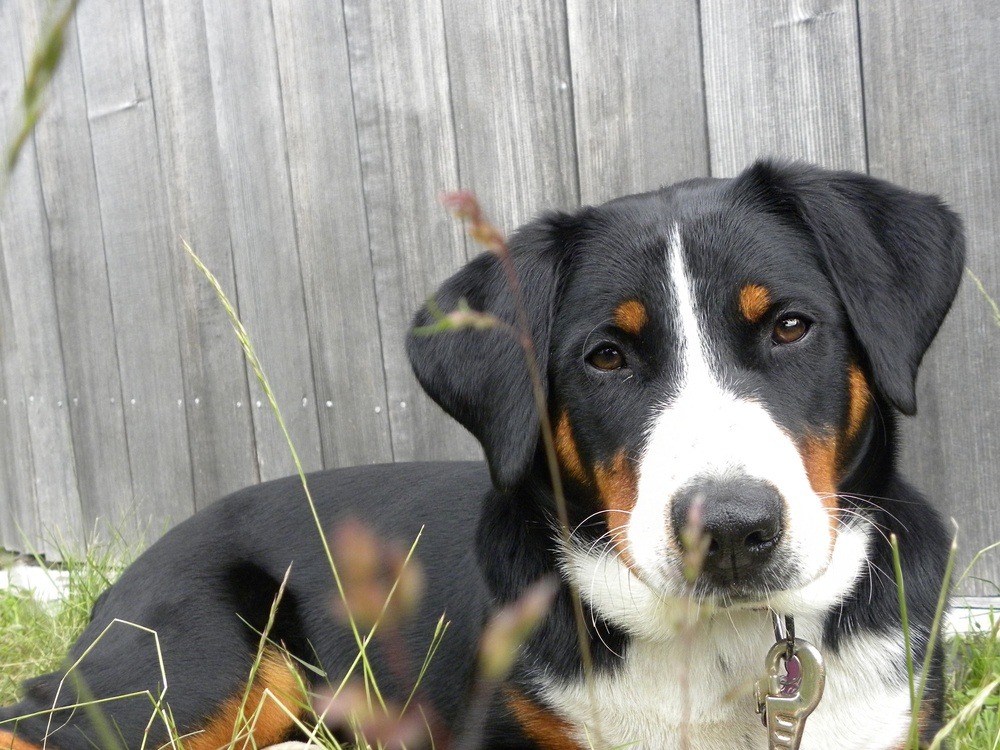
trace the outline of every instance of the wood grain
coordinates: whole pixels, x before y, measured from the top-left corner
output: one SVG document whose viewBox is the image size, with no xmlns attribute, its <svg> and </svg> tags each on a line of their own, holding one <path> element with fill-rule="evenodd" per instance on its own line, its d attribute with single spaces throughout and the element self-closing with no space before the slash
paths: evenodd
<svg viewBox="0 0 1000 750">
<path fill-rule="evenodd" d="M 141 9 L 127 0 L 81 5 L 76 16 L 101 228 L 107 267 L 133 493 L 131 506 L 108 511 L 116 524 L 155 536 L 168 524 L 184 518 L 193 511 L 191 471 L 178 334 L 177 284 L 170 259 L 165 197 L 150 87 Z"/>
<path fill-rule="evenodd" d="M 200 2 L 174 2 L 154 0 L 144 3 L 151 86 L 153 96 L 157 139 L 165 185 L 167 228 L 163 257 L 173 264 L 177 287 L 179 339 L 184 381 L 184 400 L 194 485 L 194 504 L 197 509 L 228 493 L 259 480 L 252 410 L 235 406 L 250 403 L 248 376 L 241 349 L 225 312 L 214 291 L 181 248 L 186 239 L 231 296 L 237 291 L 233 264 L 233 236 L 227 217 L 227 200 L 217 128 L 203 8 Z"/>
<path fill-rule="evenodd" d="M 123 410 L 121 380 L 95 170 L 76 25 L 72 22 L 67 30 L 60 67 L 50 83 L 44 114 L 34 131 L 37 165 L 46 215 L 49 246 L 69 410 L 75 468 L 83 520 L 83 528 L 61 528 L 57 531 L 71 548 L 95 530 L 106 538 L 115 522 L 132 503 L 133 493 Z M 26 66 L 42 31 L 49 3 L 40 0 L 21 0 L 20 9 L 22 58 Z"/>
<path fill-rule="evenodd" d="M 276 0 L 273 7 L 292 193 L 304 283 L 324 466 L 341 466 L 392 461 L 383 358 L 353 105 L 344 16 L 322 5 Z"/>
<path fill-rule="evenodd" d="M 83 528 L 71 433 L 46 216 L 33 141 L 28 139 L 17 167 L 0 190 L 0 215 L 17 220 L 0 220 L 0 243 L 5 292 L 1 295 L 5 324 L 0 327 L 0 360 L 5 371 L 5 396 L 8 417 L 20 412 L 25 418 L 18 430 L 11 424 L 11 439 L 2 443 L 26 465 L 20 473 L 31 478 L 19 487 L 11 487 L 11 497 L 25 535 L 40 542 L 36 549 L 46 553 L 55 551 L 58 530 L 67 529 L 71 537 Z M 20 97 L 24 75 L 17 19 L 20 10 L 11 2 L 0 9 L 0 38 L 13 40 L 0 51 L 0 69 L 7 80 L 0 87 L 0 132 L 13 133 L 22 125 L 24 116 Z M 13 527 L 3 536 L 10 544 L 21 534 Z M 29 524 L 34 516 L 38 525 Z"/>
<path fill-rule="evenodd" d="M 1000 299 L 1000 261 L 995 248 L 1000 230 L 1000 134 L 996 122 L 1000 91 L 996 41 L 1000 36 L 1000 14 L 989 0 L 964 0 L 943 5 L 925 0 L 860 3 L 871 173 L 917 189 L 938 193 L 964 216 L 968 242 L 967 267 L 979 277 L 994 300 Z M 903 465 L 946 516 L 954 516 L 959 526 L 960 566 L 980 549 L 1000 540 L 1000 420 L 1000 330 L 989 302 L 967 276 L 954 307 L 924 363 L 918 383 L 918 416 L 907 425 Z M 1000 554 L 993 552 L 972 574 L 989 582 L 970 581 L 964 593 L 996 595 L 1000 572 Z"/>
<path fill-rule="evenodd" d="M 812 161 L 833 168 L 864 170 L 866 166 L 862 93 L 855 5 L 851 0 L 784 0 L 764 4 L 748 0 L 704 0 L 701 4 L 708 129 L 711 145 L 711 171 L 714 176 L 732 176 L 757 157 L 771 155 Z"/>
<path fill-rule="evenodd" d="M 428 0 L 403 3 L 345 0 L 345 13 L 365 201 L 382 339 L 394 460 L 471 457 L 479 454 L 478 445 L 423 394 L 411 372 L 402 343 L 415 309 L 434 292 L 440 282 L 467 260 L 461 227 L 452 221 L 438 203 L 438 194 L 459 184 L 441 6 Z"/>
<path fill-rule="evenodd" d="M 572 80 L 581 198 L 583 203 L 599 202 L 625 194 L 655 189 L 681 180 L 709 175 L 709 162 L 701 56 L 700 23 L 697 4 L 682 0 L 618 0 L 612 3 L 595 3 L 584 0 L 571 0 L 567 3 Z"/>
<path fill-rule="evenodd" d="M 236 282 L 235 300 L 275 394 L 299 457 L 307 470 L 322 466 L 316 395 L 309 344 L 310 338 L 292 204 L 280 84 L 270 8 L 258 3 L 205 3 L 206 29 L 228 222 L 233 236 L 233 251 Z M 234 409 L 252 409 L 260 476 L 269 479 L 295 472 L 287 445 L 260 387 L 252 380 L 250 403 L 234 402 Z"/>
<path fill-rule="evenodd" d="M 489 1 L 481 3 L 474 13 L 465 0 L 446 0 L 443 4 L 451 98 L 456 136 L 460 187 L 472 190 L 497 226 L 508 232 L 547 209 L 571 209 L 579 203 L 573 121 L 570 62 L 564 6 L 547 0 Z M 477 255 L 483 249 L 471 244 L 467 252 Z"/>
</svg>

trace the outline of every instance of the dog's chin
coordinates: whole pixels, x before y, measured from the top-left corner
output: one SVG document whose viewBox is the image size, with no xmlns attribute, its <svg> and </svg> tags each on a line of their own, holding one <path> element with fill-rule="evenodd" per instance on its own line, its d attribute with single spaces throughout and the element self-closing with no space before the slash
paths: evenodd
<svg viewBox="0 0 1000 750">
<path fill-rule="evenodd" d="M 712 587 L 702 591 L 696 586 L 692 594 L 696 598 L 702 603 L 708 605 L 713 609 L 726 610 L 742 610 L 763 611 L 771 608 L 771 602 L 778 591 L 772 590 L 750 589 L 743 589 L 735 590 Z"/>
<path fill-rule="evenodd" d="M 706 581 L 696 581 L 694 586 L 690 588 L 690 596 L 703 605 L 708 605 L 712 608 L 717 609 L 750 610 L 764 610 L 769 609 L 774 598 L 789 589 L 781 586 L 748 583 L 744 584 L 724 585 Z"/>
<path fill-rule="evenodd" d="M 719 609 L 730 610 L 765 610 L 773 608 L 775 600 L 782 600 L 800 590 L 808 583 L 798 569 L 770 566 L 762 570 L 727 576 L 700 574 L 693 583 L 687 582 L 680 576 L 671 576 L 670 591 L 661 591 L 668 596 L 689 598 L 697 602 L 700 608 L 711 610 Z"/>
<path fill-rule="evenodd" d="M 805 571 L 796 566 L 772 566 L 752 574 L 720 580 L 718 576 L 700 574 L 692 584 L 684 581 L 679 575 L 673 577 L 669 596 L 683 596 L 697 602 L 701 611 L 710 613 L 714 611 L 758 611 L 771 610 L 786 614 L 800 614 L 823 611 L 842 599 L 853 585 L 863 558 L 855 559 L 853 555 L 846 555 L 847 560 L 829 560 L 816 572 Z"/>
</svg>

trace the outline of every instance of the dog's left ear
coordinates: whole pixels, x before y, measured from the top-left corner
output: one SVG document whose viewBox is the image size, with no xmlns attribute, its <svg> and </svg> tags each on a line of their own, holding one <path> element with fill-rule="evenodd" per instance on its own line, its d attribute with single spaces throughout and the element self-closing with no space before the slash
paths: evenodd
<svg viewBox="0 0 1000 750">
<path fill-rule="evenodd" d="M 539 434 L 539 421 L 525 353 L 517 337 L 518 317 L 509 275 L 499 255 L 485 252 L 448 279 L 416 316 L 407 340 L 407 350 L 414 372 L 425 391 L 446 411 L 482 443 L 495 485 L 504 490 L 515 486 L 533 465 Z M 562 214 L 550 214 L 517 230 L 510 239 L 510 253 L 543 387 L 547 388 L 547 370 L 552 316 L 556 300 L 561 269 L 568 254 L 574 217 Z M 435 325 L 440 314 L 454 311 L 462 300 L 473 310 L 492 315 L 503 324 L 489 328 L 473 328 L 427 333 L 418 329 Z"/>
<path fill-rule="evenodd" d="M 758 162 L 736 179 L 736 190 L 755 201 L 763 200 L 774 213 L 795 217 L 815 238 L 828 274 L 837 288 L 855 335 L 867 356 L 876 385 L 892 404 L 908 415 L 916 411 L 915 382 L 918 367 L 955 297 L 964 265 L 964 238 L 960 219 L 936 197 L 913 192 L 859 173 L 831 171 L 807 165 Z"/>
</svg>

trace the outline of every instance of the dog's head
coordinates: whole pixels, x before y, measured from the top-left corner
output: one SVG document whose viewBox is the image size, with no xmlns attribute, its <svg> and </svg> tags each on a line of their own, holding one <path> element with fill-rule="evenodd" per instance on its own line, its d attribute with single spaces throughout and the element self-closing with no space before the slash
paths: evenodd
<svg viewBox="0 0 1000 750">
<path fill-rule="evenodd" d="M 748 603 L 803 589 L 824 578 L 834 598 L 850 587 L 862 563 L 865 540 L 837 493 L 868 443 L 879 408 L 914 412 L 916 370 L 954 297 L 961 275 L 964 247 L 959 219 L 937 200 L 858 174 L 763 162 L 729 180 L 698 180 L 567 214 L 549 215 L 519 230 L 511 240 L 512 259 L 545 387 L 560 468 L 574 507 L 602 522 L 603 535 L 567 552 L 571 568 L 613 566 L 663 596 L 690 591 L 684 568 L 694 558 L 700 570 L 695 590 L 711 599 Z M 415 372 L 430 396 L 481 440 L 497 487 L 508 491 L 539 471 L 539 424 L 522 348 L 508 328 L 409 337 L 408 347 Z M 516 327 L 518 317 L 502 261 L 487 253 L 446 281 L 434 299 L 442 310 L 453 309 L 460 299 Z M 433 322 L 426 308 L 417 315 L 417 326 Z"/>
</svg>

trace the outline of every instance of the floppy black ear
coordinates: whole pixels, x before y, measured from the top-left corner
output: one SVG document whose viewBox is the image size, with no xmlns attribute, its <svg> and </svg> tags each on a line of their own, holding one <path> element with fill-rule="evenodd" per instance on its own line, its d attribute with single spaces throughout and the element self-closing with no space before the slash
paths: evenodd
<svg viewBox="0 0 1000 750">
<path fill-rule="evenodd" d="M 964 238 L 960 219 L 936 197 L 911 191 L 863 174 L 827 170 L 803 164 L 784 165 L 766 161 L 757 163 L 737 178 L 737 189 L 770 203 L 770 208 L 779 214 L 794 215 L 816 238 L 826 269 L 840 295 L 856 337 L 866 353 L 877 386 L 893 405 L 908 415 L 916 411 L 915 384 L 918 366 L 955 297 L 964 265 Z"/>
<path fill-rule="evenodd" d="M 511 329 L 496 327 L 487 329 L 464 329 L 426 334 L 411 329 L 407 339 L 407 351 L 416 377 L 430 396 L 479 440 L 485 451 L 494 483 L 501 488 L 510 488 L 520 481 L 533 463 L 539 435 L 539 421 L 524 351 Z M 568 234 L 573 217 L 553 213 L 519 229 L 510 239 L 510 251 L 542 381 L 546 388 L 551 325 L 562 262 L 568 251 Z M 414 329 L 432 325 L 437 321 L 429 306 L 450 313 L 464 299 L 473 310 L 489 313 L 517 330 L 516 309 L 508 275 L 499 256 L 485 252 L 446 281 L 433 297 L 415 316 Z"/>
</svg>

